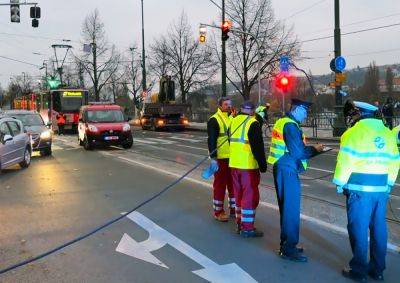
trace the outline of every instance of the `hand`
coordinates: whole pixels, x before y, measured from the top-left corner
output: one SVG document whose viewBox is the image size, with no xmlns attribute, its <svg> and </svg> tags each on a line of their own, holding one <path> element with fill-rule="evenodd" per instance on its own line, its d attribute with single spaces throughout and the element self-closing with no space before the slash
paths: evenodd
<svg viewBox="0 0 400 283">
<path fill-rule="evenodd" d="M 344 186 L 338 186 L 336 187 L 337 191 L 338 194 L 342 194 L 344 192 L 343 187 Z"/>
<path fill-rule="evenodd" d="M 318 144 L 314 145 L 315 150 L 320 153 L 324 151 L 323 150 L 324 146 L 321 144 Z"/>
<path fill-rule="evenodd" d="M 216 159 L 212 159 L 211 162 L 211 166 L 218 167 L 218 161 Z"/>
</svg>

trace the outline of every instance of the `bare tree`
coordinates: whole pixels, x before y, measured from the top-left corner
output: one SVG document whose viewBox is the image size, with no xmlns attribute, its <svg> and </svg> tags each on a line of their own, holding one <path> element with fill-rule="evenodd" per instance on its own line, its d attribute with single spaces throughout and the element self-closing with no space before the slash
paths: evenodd
<svg viewBox="0 0 400 283">
<path fill-rule="evenodd" d="M 227 13 L 231 18 L 234 27 L 239 30 L 245 32 L 250 33 L 260 42 L 261 50 L 261 75 L 262 79 L 270 79 L 274 74 L 278 65 L 280 55 L 289 55 L 292 59 L 299 55 L 299 45 L 292 35 L 292 30 L 285 27 L 283 23 L 275 19 L 271 4 L 271 0 L 227 0 Z M 249 99 L 252 88 L 258 81 L 258 47 L 253 37 L 249 35 L 245 35 L 238 33 L 231 33 L 228 42 L 227 62 L 230 67 L 228 71 L 228 79 L 235 87 L 245 100 Z"/>
<path fill-rule="evenodd" d="M 100 18 L 97 8 L 94 12 L 87 16 L 83 24 L 82 30 L 83 42 L 91 44 L 91 53 L 86 53 L 78 60 L 81 62 L 84 69 L 89 76 L 93 84 L 93 90 L 96 102 L 100 100 L 100 93 L 103 88 L 109 81 L 113 75 L 119 68 L 120 55 L 117 51 L 115 46 L 110 46 L 105 35 L 104 25 Z"/>
<path fill-rule="evenodd" d="M 157 41 L 152 45 L 161 48 L 153 48 L 153 52 L 160 58 L 166 58 L 165 62 L 161 62 L 160 74 L 167 74 L 169 71 L 178 83 L 182 101 L 184 104 L 186 101 L 186 97 L 190 90 L 196 87 L 200 87 L 210 80 L 214 76 L 216 69 L 211 50 L 208 46 L 200 46 L 199 42 L 195 39 L 186 15 L 182 13 L 181 17 L 171 25 L 168 34 Z"/>
<path fill-rule="evenodd" d="M 169 59 L 168 54 L 168 49 L 166 40 L 165 36 L 158 41 L 154 42 L 150 47 L 151 58 L 150 61 L 150 71 L 155 74 L 158 78 L 159 79 L 168 75 L 172 75 L 170 73 Z"/>
</svg>

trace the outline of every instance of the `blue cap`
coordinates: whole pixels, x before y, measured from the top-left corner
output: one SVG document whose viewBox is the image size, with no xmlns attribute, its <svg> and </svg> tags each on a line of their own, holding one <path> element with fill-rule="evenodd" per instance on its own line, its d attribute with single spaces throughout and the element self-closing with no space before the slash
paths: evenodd
<svg viewBox="0 0 400 283">
<path fill-rule="evenodd" d="M 255 105 L 250 101 L 245 101 L 241 106 L 242 109 L 254 110 L 255 109 Z"/>
<path fill-rule="evenodd" d="M 292 106 L 302 106 L 307 109 L 313 104 L 313 103 L 305 101 L 298 99 L 292 99 Z"/>
<path fill-rule="evenodd" d="M 379 108 L 375 106 L 365 102 L 355 101 L 354 100 L 354 104 L 361 112 L 368 113 L 373 113 L 377 111 L 378 109 Z"/>
</svg>

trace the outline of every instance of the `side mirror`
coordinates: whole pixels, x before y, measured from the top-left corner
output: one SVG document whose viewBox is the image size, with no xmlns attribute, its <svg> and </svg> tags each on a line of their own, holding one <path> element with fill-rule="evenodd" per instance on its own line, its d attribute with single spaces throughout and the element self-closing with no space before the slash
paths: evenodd
<svg viewBox="0 0 400 283">
<path fill-rule="evenodd" d="M 10 135 L 6 134 L 3 139 L 3 143 L 5 144 L 6 142 L 14 140 L 12 139 L 14 138 Z"/>
</svg>

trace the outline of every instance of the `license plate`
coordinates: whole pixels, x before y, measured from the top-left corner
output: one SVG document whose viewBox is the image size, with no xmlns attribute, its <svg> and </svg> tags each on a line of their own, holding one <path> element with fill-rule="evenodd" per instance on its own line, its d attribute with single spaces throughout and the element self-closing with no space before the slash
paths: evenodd
<svg viewBox="0 0 400 283">
<path fill-rule="evenodd" d="M 120 138 L 117 136 L 110 136 L 103 138 L 107 141 L 113 140 L 117 140 Z"/>
</svg>

